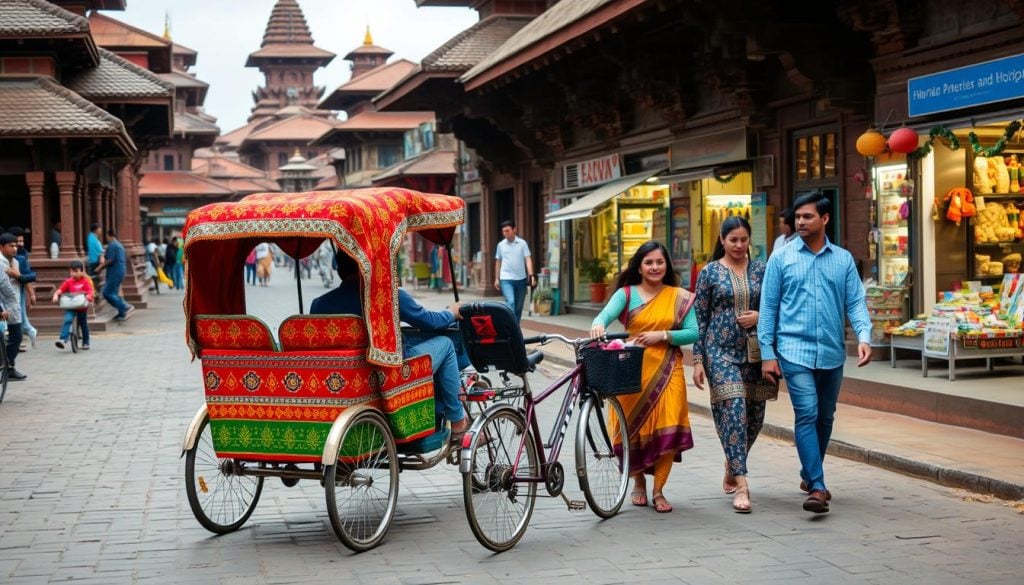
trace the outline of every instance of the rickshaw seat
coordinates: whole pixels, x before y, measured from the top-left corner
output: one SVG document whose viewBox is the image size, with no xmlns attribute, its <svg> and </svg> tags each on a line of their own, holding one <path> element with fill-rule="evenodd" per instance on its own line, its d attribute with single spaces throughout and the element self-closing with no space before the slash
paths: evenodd
<svg viewBox="0 0 1024 585">
<path fill-rule="evenodd" d="M 282 351 L 307 350 L 355 349 L 365 350 L 370 344 L 364 320 L 357 315 L 345 314 L 335 315 L 298 315 L 289 317 L 282 322 L 278 331 Z"/>
<path fill-rule="evenodd" d="M 202 349 L 227 349 L 258 350 L 275 352 L 279 351 L 278 347 L 268 326 L 259 318 L 247 315 L 197 315 L 194 319 L 196 330 L 196 340 Z"/>
<path fill-rule="evenodd" d="M 478 371 L 485 372 L 494 369 L 520 375 L 524 375 L 533 370 L 543 357 L 531 357 L 527 355 L 521 329 L 511 310 L 503 303 L 491 301 L 482 301 L 461 305 L 460 310 L 462 317 L 459 323 L 465 345 L 471 362 Z"/>
</svg>

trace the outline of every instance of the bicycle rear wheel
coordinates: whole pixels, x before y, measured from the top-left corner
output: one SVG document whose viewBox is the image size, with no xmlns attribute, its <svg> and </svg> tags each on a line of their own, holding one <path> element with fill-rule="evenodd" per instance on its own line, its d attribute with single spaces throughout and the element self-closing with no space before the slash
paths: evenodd
<svg viewBox="0 0 1024 585">
<path fill-rule="evenodd" d="M 625 499 L 629 475 L 629 457 L 628 432 L 622 407 L 614 397 L 601 398 L 593 394 L 584 401 L 578 421 L 575 448 L 577 471 L 580 487 L 592 511 L 601 518 L 609 518 L 617 514 Z M 615 443 L 621 444 L 622 457 L 615 455 Z"/>
<path fill-rule="evenodd" d="M 495 552 L 503 552 L 515 545 L 524 535 L 535 506 L 537 483 L 516 481 L 516 477 L 539 477 L 538 457 L 532 432 L 527 428 L 525 418 L 513 409 L 500 409 L 487 416 L 470 443 L 470 467 L 463 475 L 464 505 L 470 527 L 474 535 L 483 546 Z M 523 447 L 518 469 L 513 469 L 521 443 Z"/>
<path fill-rule="evenodd" d="M 76 323 L 72 328 L 69 337 L 69 341 L 71 349 L 73 353 L 77 353 L 79 345 L 79 336 L 77 327 Z"/>
<path fill-rule="evenodd" d="M 186 452 L 186 490 L 188 502 L 195 517 L 204 528 L 218 534 L 225 534 L 240 528 L 252 514 L 261 495 L 264 478 L 244 474 L 244 464 L 236 460 L 219 458 L 214 449 L 209 417 L 202 424 L 194 446 Z"/>
</svg>

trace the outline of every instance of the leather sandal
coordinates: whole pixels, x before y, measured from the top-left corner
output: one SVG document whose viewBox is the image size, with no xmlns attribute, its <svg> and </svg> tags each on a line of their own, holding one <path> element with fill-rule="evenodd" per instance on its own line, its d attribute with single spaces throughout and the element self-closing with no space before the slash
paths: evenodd
<svg viewBox="0 0 1024 585">
<path fill-rule="evenodd" d="M 738 485 L 735 481 L 735 477 L 730 471 L 728 461 L 726 461 L 725 464 L 725 477 L 724 475 L 722 486 L 724 493 L 728 494 L 732 494 L 736 492 Z M 732 481 L 730 484 L 730 477 Z"/>
<path fill-rule="evenodd" d="M 636 506 L 645 507 L 649 504 L 645 489 L 635 489 L 630 492 L 632 506 L 633 505 Z"/>
<path fill-rule="evenodd" d="M 653 502 L 655 511 L 659 513 L 668 513 L 673 511 L 673 507 L 664 496 L 663 494 L 654 494 L 653 497 Z"/>
</svg>

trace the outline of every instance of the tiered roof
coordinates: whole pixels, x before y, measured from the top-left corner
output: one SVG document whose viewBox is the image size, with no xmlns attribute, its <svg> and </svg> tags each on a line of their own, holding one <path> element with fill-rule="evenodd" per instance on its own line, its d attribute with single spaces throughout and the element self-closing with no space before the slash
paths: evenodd
<svg viewBox="0 0 1024 585">
<path fill-rule="evenodd" d="M 97 67 L 80 71 L 66 77 L 64 81 L 65 86 L 85 98 L 94 101 L 108 101 L 126 98 L 142 99 L 147 98 L 172 98 L 174 94 L 174 86 L 151 72 L 128 61 L 105 49 L 99 48 L 100 62 Z"/>
<path fill-rule="evenodd" d="M 258 67 L 265 59 L 278 58 L 313 59 L 325 65 L 335 57 L 334 53 L 315 47 L 311 33 L 297 0 L 278 0 L 272 10 L 260 49 L 250 54 L 246 63 L 246 67 Z"/>
</svg>

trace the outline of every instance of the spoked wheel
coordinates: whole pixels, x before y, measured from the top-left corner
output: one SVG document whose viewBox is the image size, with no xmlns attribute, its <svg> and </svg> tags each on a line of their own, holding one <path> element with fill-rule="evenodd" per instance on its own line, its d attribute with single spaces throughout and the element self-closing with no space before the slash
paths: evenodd
<svg viewBox="0 0 1024 585">
<path fill-rule="evenodd" d="M 481 544 L 492 551 L 503 552 L 515 545 L 524 535 L 535 505 L 537 482 L 516 482 L 516 477 L 539 477 L 538 457 L 532 432 L 527 429 L 524 418 L 512 409 L 501 409 L 488 416 L 470 443 L 470 470 L 463 473 L 464 505 L 471 530 Z M 522 444 L 522 450 L 517 471 L 513 468 Z"/>
<path fill-rule="evenodd" d="M 203 527 L 217 534 L 225 534 L 240 528 L 252 514 L 259 499 L 263 486 L 263 478 L 243 475 L 244 464 L 234 459 L 219 459 L 214 450 L 208 416 L 202 423 L 195 445 L 186 452 L 186 489 L 189 504 L 195 517 Z"/>
<path fill-rule="evenodd" d="M 353 551 L 360 552 L 374 548 L 383 540 L 389 528 L 397 507 L 399 468 L 396 447 L 388 424 L 378 412 L 368 410 L 355 415 L 343 432 L 337 463 L 325 467 L 324 474 L 328 511 L 332 526 L 340 540 Z"/>
<path fill-rule="evenodd" d="M 72 328 L 71 332 L 69 336 L 69 341 L 72 353 L 77 353 L 79 348 L 79 335 L 77 326 L 77 322 Z"/>
<path fill-rule="evenodd" d="M 576 464 L 580 487 L 591 510 L 601 518 L 609 518 L 618 512 L 625 499 L 629 476 L 629 457 L 628 434 L 625 417 L 621 406 L 615 397 L 601 398 L 590 396 L 583 404 L 578 422 L 575 443 Z M 614 447 L 616 443 L 622 444 L 622 458 L 616 455 Z"/>
</svg>

